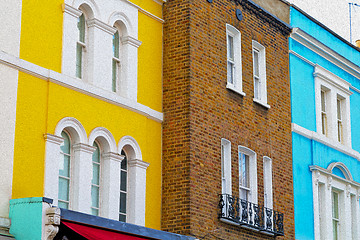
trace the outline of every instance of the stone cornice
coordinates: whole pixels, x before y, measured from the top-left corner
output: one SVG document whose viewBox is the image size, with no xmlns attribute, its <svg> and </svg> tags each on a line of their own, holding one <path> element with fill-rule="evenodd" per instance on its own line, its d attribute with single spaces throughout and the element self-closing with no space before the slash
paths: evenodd
<svg viewBox="0 0 360 240">
<path fill-rule="evenodd" d="M 229 0 L 235 2 L 236 5 L 240 5 L 245 9 L 251 12 L 278 29 L 284 36 L 288 36 L 291 32 L 292 30 L 291 26 L 281 20 L 263 8 L 252 1 L 250 0 Z"/>
<path fill-rule="evenodd" d="M 147 168 L 150 164 L 141 160 L 137 159 L 132 159 L 128 161 L 128 163 L 129 167 L 133 167 L 131 166 L 137 167 L 144 168 L 142 169 L 147 169 Z"/>
<path fill-rule="evenodd" d="M 130 36 L 125 36 L 127 37 L 123 37 L 121 40 L 123 44 L 129 44 L 137 48 L 142 44 L 142 42 Z"/>
<path fill-rule="evenodd" d="M 112 27 L 105 23 L 97 19 L 93 18 L 94 19 L 87 20 L 88 27 L 95 27 L 108 33 L 112 35 L 116 32 L 116 29 L 113 27 Z"/>
<path fill-rule="evenodd" d="M 44 137 L 47 143 L 48 142 L 54 143 L 59 145 L 63 143 L 64 139 L 61 137 L 55 136 L 57 135 L 48 134 L 44 134 Z"/>
<path fill-rule="evenodd" d="M 92 153 L 97 149 L 94 147 L 86 144 L 80 143 L 76 144 L 73 147 L 74 151 L 81 151 L 85 152 L 93 154 Z"/>
</svg>

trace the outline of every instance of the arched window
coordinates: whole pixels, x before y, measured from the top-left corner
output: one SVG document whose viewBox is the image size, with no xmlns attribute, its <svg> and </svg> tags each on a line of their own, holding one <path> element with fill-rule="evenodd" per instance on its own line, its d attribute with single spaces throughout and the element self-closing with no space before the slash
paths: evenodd
<svg viewBox="0 0 360 240">
<path fill-rule="evenodd" d="M 117 29 L 113 36 L 113 50 L 112 69 L 112 91 L 115 92 L 117 91 L 118 86 L 120 79 L 120 39 L 119 32 Z"/>
<path fill-rule="evenodd" d="M 122 149 L 121 155 L 125 156 L 123 157 L 125 158 L 121 161 L 120 176 L 120 198 L 119 217 L 119 221 L 121 221 L 126 222 L 126 218 L 127 210 L 126 212 L 127 202 L 127 178 L 128 172 L 127 159 L 126 153 Z"/>
<path fill-rule="evenodd" d="M 92 146 L 96 148 L 96 149 L 93 154 L 92 159 L 92 170 L 93 168 L 91 187 L 91 212 L 92 214 L 97 216 L 99 215 L 100 205 L 100 182 L 101 176 L 100 178 L 101 168 L 101 152 L 99 146 L 95 141 Z"/>
<path fill-rule="evenodd" d="M 61 136 L 64 140 L 64 141 L 60 147 L 62 156 L 60 160 L 59 167 L 59 175 L 58 179 L 59 183 L 58 194 L 58 206 L 62 208 L 68 209 L 70 204 L 70 192 L 71 174 L 70 170 L 71 168 L 71 143 L 69 135 L 64 131 L 61 131 Z"/>
<path fill-rule="evenodd" d="M 78 38 L 76 50 L 76 77 L 80 78 L 81 79 L 83 78 L 84 66 L 84 58 L 86 46 L 86 22 L 84 14 L 80 14 L 82 15 L 78 18 L 77 29 L 78 27 Z"/>
</svg>

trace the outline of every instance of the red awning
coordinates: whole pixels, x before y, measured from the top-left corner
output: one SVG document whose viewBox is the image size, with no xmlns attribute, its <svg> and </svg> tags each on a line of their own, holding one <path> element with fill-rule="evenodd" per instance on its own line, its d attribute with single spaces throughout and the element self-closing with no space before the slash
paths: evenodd
<svg viewBox="0 0 360 240">
<path fill-rule="evenodd" d="M 70 222 L 62 221 L 63 224 L 77 233 L 89 240 L 140 240 L 149 239 L 147 238 L 142 238 L 118 232 L 115 232 L 111 231 L 88 226 Z"/>
</svg>

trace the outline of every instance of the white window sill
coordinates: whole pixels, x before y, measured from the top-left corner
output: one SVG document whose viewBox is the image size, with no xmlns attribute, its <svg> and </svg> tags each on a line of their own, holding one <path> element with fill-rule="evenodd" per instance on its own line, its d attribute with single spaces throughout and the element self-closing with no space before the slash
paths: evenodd
<svg viewBox="0 0 360 240">
<path fill-rule="evenodd" d="M 232 91 L 237 93 L 242 96 L 246 96 L 246 94 L 242 91 L 234 86 L 233 84 L 227 83 L 227 84 L 226 88 Z"/>
<path fill-rule="evenodd" d="M 253 101 L 258 104 L 268 109 L 270 109 L 270 105 L 269 105 L 266 103 L 265 103 L 258 99 L 254 98 L 253 97 Z"/>
</svg>

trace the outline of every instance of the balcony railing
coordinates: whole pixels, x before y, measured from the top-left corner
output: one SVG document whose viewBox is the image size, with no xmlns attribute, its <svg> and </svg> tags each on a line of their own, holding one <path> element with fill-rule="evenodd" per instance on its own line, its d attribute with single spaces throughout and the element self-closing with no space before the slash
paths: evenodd
<svg viewBox="0 0 360 240">
<path fill-rule="evenodd" d="M 223 220 L 227 222 L 260 231 L 277 236 L 284 236 L 283 219 L 284 214 L 251 202 L 232 196 L 228 194 L 220 194 L 220 199 L 219 204 L 220 210 L 219 219 Z"/>
</svg>

